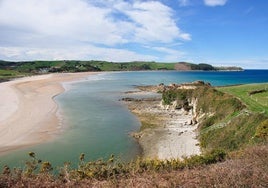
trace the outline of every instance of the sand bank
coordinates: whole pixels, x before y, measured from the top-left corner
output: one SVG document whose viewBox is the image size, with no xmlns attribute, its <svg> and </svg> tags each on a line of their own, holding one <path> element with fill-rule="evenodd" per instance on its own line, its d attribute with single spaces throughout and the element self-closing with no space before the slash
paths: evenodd
<svg viewBox="0 0 268 188">
<path fill-rule="evenodd" d="M 148 128 L 143 129 L 139 132 L 134 134 L 143 149 L 143 157 L 148 158 L 169 159 L 180 158 L 198 154 L 200 154 L 200 150 L 199 143 L 197 139 L 197 125 L 192 125 L 191 122 L 193 118 L 193 114 L 190 112 L 186 112 L 182 110 L 166 109 L 161 105 L 161 96 L 157 97 L 151 98 L 152 95 L 151 92 L 143 92 L 136 92 L 141 95 L 146 99 L 139 99 L 142 97 L 138 97 L 138 100 L 127 98 L 126 102 L 130 110 L 138 117 L 142 124 Z M 131 92 L 131 96 L 133 97 L 135 93 Z M 148 93 L 150 98 L 146 97 L 146 93 Z"/>
<path fill-rule="evenodd" d="M 62 84 L 64 82 L 72 81 L 84 78 L 92 74 L 96 74 L 97 73 L 67 73 L 51 74 L 38 76 L 26 77 L 8 82 L 0 83 L 0 154 L 1 154 L 20 148 L 30 146 L 50 140 L 58 134 L 61 128 L 59 119 L 57 116 L 58 107 L 53 98 L 64 91 Z"/>
</svg>

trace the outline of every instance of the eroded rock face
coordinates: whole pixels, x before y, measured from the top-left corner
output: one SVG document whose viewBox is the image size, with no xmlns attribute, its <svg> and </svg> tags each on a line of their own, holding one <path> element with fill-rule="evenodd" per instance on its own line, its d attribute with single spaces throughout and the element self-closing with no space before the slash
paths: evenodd
<svg viewBox="0 0 268 188">
<path fill-rule="evenodd" d="M 200 122 L 202 118 L 206 116 L 206 114 L 201 111 L 198 111 L 197 108 L 198 103 L 198 99 L 193 97 L 194 98 L 188 98 L 187 100 L 187 104 L 184 104 L 187 106 L 184 106 L 180 104 L 179 105 L 177 100 L 173 101 L 171 105 L 165 105 L 162 99 L 159 105 L 163 110 L 172 111 L 176 111 L 182 114 L 188 115 L 189 114 L 190 114 L 192 118 L 189 123 L 191 125 L 195 125 L 199 122 Z"/>
<path fill-rule="evenodd" d="M 197 97 L 185 96 L 185 98 L 183 99 L 175 99 L 170 103 L 172 104 L 165 104 L 164 100 L 162 99 L 160 103 L 160 107 L 163 109 L 168 110 L 175 110 L 179 111 L 183 114 L 190 114 L 192 115 L 192 119 L 190 123 L 192 125 L 194 125 L 201 121 L 203 117 L 204 117 L 208 114 L 203 113 L 201 110 L 197 110 L 198 103 L 198 99 Z M 206 83 L 202 81 L 196 81 L 191 83 L 175 84 L 171 84 L 168 86 L 163 85 L 165 84 L 161 84 L 157 87 L 161 89 L 162 93 L 167 92 L 171 90 L 177 91 L 182 90 L 194 90 L 198 88 L 199 87 L 211 87 L 210 83 Z"/>
<path fill-rule="evenodd" d="M 140 132 L 132 134 L 139 142 L 143 149 L 143 156 L 146 158 L 154 158 L 165 159 L 180 158 L 184 156 L 188 156 L 198 154 L 200 153 L 199 143 L 197 139 L 197 125 L 194 119 L 197 99 L 189 99 L 182 101 L 175 100 L 169 105 L 164 105 L 160 98 L 152 100 L 145 98 L 141 100 L 131 100 L 126 97 L 124 101 L 128 104 L 129 109 L 139 118 L 143 126 L 146 126 Z M 138 88 L 149 93 L 153 91 L 158 93 L 166 90 L 178 88 L 189 89 L 195 89 L 197 86 L 187 85 L 173 84 L 169 86 L 165 86 L 163 83 L 157 86 L 143 86 Z"/>
<path fill-rule="evenodd" d="M 129 97 L 125 100 L 128 104 L 129 108 L 140 120 L 142 124 L 142 130 L 134 135 L 142 146 L 144 153 L 144 157 L 166 159 L 175 158 L 197 154 L 200 154 L 199 142 L 197 138 L 199 128 L 201 127 L 205 120 L 213 116 L 216 108 L 210 108 L 209 100 L 215 100 L 215 96 L 221 98 L 221 94 L 217 93 L 209 84 L 202 81 L 196 81 L 196 82 L 180 84 L 171 84 L 167 86 L 163 84 L 160 84 L 156 86 L 146 86 L 138 87 L 138 89 L 142 90 L 142 94 L 153 92 L 162 93 L 162 97 L 151 100 L 147 98 L 136 100 L 129 100 Z"/>
<path fill-rule="evenodd" d="M 202 112 L 202 109 L 198 110 L 198 98 L 193 96 L 192 97 L 189 91 L 182 99 L 177 98 L 175 99 L 169 104 L 168 105 L 162 100 L 160 105 L 163 109 L 170 110 L 178 110 L 185 114 L 191 114 L 192 116 L 191 124 L 195 125 L 202 121 L 203 118 L 211 116 L 211 114 Z M 182 91 L 182 92 L 187 93 L 185 90 L 196 90 L 200 88 L 211 88 L 211 84 L 210 83 L 206 83 L 203 81 L 196 81 L 191 83 L 175 84 L 170 84 L 169 86 L 161 85 L 163 92 L 162 91 L 163 95 L 165 92 L 174 91 L 174 93 Z"/>
<path fill-rule="evenodd" d="M 244 105 L 237 99 L 232 96 L 221 92 L 210 86 L 210 84 L 202 81 L 195 81 L 197 82 L 182 84 L 171 84 L 167 86 L 163 84 L 159 84 L 158 86 L 144 86 L 140 88 L 144 91 L 143 93 L 153 92 L 162 93 L 156 100 L 143 99 L 139 101 L 128 101 L 130 110 L 139 118 L 143 128 L 139 133 L 135 135 L 144 150 L 144 157 L 166 159 L 188 156 L 201 153 L 197 136 L 199 131 L 211 126 L 218 128 L 227 125 L 221 122 L 228 115 L 243 109 Z"/>
<path fill-rule="evenodd" d="M 127 101 L 130 110 L 139 117 L 141 122 L 146 124 L 150 124 L 150 126 L 137 133 L 133 134 L 133 135 L 139 142 L 143 149 L 143 156 L 146 158 L 155 158 L 164 159 L 181 158 L 184 156 L 188 156 L 198 154 L 200 154 L 199 141 L 198 143 L 196 130 L 198 125 L 193 123 L 193 110 L 186 111 L 184 108 L 176 109 L 176 102 L 172 105 L 163 106 L 160 98 L 159 101 Z"/>
</svg>

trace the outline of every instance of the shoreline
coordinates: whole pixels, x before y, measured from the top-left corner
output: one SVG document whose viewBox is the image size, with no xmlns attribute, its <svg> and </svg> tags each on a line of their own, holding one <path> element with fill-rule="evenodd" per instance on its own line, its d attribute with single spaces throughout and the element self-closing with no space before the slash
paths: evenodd
<svg viewBox="0 0 268 188">
<path fill-rule="evenodd" d="M 96 72 L 84 72 L 82 73 L 60 73 L 25 77 L 6 82 L 0 83 L 0 96 L 1 100 L 0 105 L 0 155 L 2 155 L 15 150 L 31 146 L 46 142 L 56 137 L 60 133 L 61 127 L 61 121 L 58 115 L 58 106 L 54 98 L 65 91 L 63 84 L 65 82 L 69 82 L 78 80 L 94 74 L 99 74 Z"/>
<path fill-rule="evenodd" d="M 138 87 L 141 90 L 139 91 L 126 92 L 126 96 L 131 96 L 122 99 L 126 104 L 130 111 L 138 118 L 142 125 L 140 131 L 131 135 L 137 139 L 143 150 L 143 157 L 145 158 L 167 160 L 188 157 L 192 155 L 196 155 L 201 154 L 201 150 L 197 138 L 197 124 L 193 125 L 192 123 L 193 117 L 193 113 L 182 110 L 176 110 L 172 108 L 161 105 L 161 97 L 151 97 L 152 93 L 157 94 L 154 87 L 145 88 L 145 90 Z"/>
</svg>

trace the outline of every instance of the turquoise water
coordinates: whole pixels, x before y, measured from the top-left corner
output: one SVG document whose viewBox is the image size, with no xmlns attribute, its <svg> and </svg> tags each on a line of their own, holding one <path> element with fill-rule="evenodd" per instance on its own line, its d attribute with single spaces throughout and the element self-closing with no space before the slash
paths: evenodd
<svg viewBox="0 0 268 188">
<path fill-rule="evenodd" d="M 203 80 L 210 83 L 215 86 L 251 83 L 268 82 L 268 70 L 247 70 L 242 72 L 177 72 L 173 71 L 169 72 L 165 71 L 157 72 L 133 72 L 105 73 L 89 76 L 86 80 L 64 84 L 67 90 L 62 94 L 56 97 L 56 101 L 60 106 L 64 130 L 57 138 L 57 139 L 47 143 L 21 150 L 0 157 L 0 165 L 7 164 L 11 166 L 21 166 L 28 157 L 27 152 L 34 151 L 42 160 L 51 161 L 53 166 L 58 166 L 68 161 L 72 163 L 74 167 L 76 166 L 80 153 L 86 153 L 86 159 L 93 159 L 106 158 L 113 154 L 125 160 L 129 160 L 133 159 L 139 155 L 141 150 L 137 142 L 128 134 L 139 129 L 140 123 L 119 100 L 124 96 L 124 91 L 133 90 L 136 85 L 146 85 L 163 83 L 167 84 L 174 83 L 192 82 L 198 80 Z"/>
</svg>

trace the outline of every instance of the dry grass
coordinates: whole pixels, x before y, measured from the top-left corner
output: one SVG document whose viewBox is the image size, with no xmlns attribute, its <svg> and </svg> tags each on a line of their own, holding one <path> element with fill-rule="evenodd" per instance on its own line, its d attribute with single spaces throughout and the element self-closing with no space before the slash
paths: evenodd
<svg viewBox="0 0 268 188">
<path fill-rule="evenodd" d="M 58 177 L 54 177 L 46 173 L 40 174 L 36 176 L 19 176 L 15 178 L 8 175 L 2 175 L 0 179 L 0 187 L 146 187 L 214 187 L 267 187 L 268 183 L 268 145 L 253 146 L 242 151 L 235 152 L 230 154 L 230 158 L 227 161 L 210 165 L 199 166 L 192 168 L 186 168 L 182 170 L 164 171 L 159 172 L 155 171 L 137 172 L 130 174 L 127 176 L 119 176 L 112 178 L 99 180 L 94 178 L 77 179 L 67 180 L 66 178 Z"/>
</svg>

